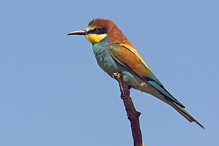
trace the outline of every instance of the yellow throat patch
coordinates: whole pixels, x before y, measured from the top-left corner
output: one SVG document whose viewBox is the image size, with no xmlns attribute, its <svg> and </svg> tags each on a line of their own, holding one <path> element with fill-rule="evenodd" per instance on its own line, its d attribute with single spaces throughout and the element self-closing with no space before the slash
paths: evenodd
<svg viewBox="0 0 219 146">
<path fill-rule="evenodd" d="M 104 39 L 107 35 L 108 34 L 87 34 L 89 35 L 85 35 L 85 36 L 92 45 L 99 42 Z"/>
</svg>

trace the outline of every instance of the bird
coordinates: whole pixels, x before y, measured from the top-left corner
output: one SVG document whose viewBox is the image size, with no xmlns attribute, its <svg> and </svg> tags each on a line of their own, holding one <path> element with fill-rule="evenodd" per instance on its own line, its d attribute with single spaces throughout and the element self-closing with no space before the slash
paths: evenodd
<svg viewBox="0 0 219 146">
<path fill-rule="evenodd" d="M 185 110 L 185 106 L 169 93 L 164 86 L 153 73 L 146 63 L 144 61 L 135 48 L 128 40 L 123 34 L 113 21 L 106 19 L 101 19 L 97 18 L 99 19 L 94 19 L 90 21 L 86 29 L 74 31 L 67 34 L 68 35 L 84 35 L 92 45 L 92 48 L 96 58 L 98 65 L 112 78 L 113 74 L 118 72 L 122 74 L 122 80 L 130 87 L 152 95 L 171 106 L 172 107 L 190 122 L 196 122 L 200 127 L 204 128 L 205 127 L 196 120 Z"/>
</svg>

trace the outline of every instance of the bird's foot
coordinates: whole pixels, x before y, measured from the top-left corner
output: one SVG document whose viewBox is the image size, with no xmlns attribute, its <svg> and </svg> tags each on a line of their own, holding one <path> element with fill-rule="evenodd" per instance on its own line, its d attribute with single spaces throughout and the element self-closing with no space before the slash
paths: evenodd
<svg viewBox="0 0 219 146">
<path fill-rule="evenodd" d="M 113 73 L 112 77 L 118 81 L 120 88 L 121 93 L 121 97 L 122 99 L 125 98 L 125 97 L 130 95 L 130 91 L 128 90 L 132 87 L 128 85 L 126 85 L 128 84 L 124 82 L 122 78 L 123 78 L 123 75 L 121 73 L 117 72 L 115 73 Z"/>
<path fill-rule="evenodd" d="M 112 77 L 117 80 L 118 79 L 120 79 L 122 74 L 118 72 L 115 73 L 114 74 L 113 72 Z"/>
</svg>

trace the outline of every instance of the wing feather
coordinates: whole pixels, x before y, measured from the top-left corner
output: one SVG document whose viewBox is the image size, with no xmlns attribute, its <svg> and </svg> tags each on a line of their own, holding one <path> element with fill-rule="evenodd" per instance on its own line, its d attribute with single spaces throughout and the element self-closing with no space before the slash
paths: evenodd
<svg viewBox="0 0 219 146">
<path fill-rule="evenodd" d="M 176 103 L 182 107 L 184 108 L 184 106 L 167 91 L 162 84 L 153 73 L 143 60 L 135 48 L 126 44 L 112 44 L 110 47 L 110 51 L 114 59 L 119 63 L 124 66 L 125 66 L 135 72 L 138 76 L 151 85 L 159 91 L 166 99 L 166 100 L 175 102 Z"/>
</svg>

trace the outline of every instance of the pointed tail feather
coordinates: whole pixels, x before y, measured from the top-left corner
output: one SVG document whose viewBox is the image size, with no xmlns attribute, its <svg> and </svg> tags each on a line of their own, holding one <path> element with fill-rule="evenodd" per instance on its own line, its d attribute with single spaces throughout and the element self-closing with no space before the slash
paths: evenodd
<svg viewBox="0 0 219 146">
<path fill-rule="evenodd" d="M 169 100 L 169 105 L 170 105 L 183 116 L 190 122 L 195 122 L 201 127 L 204 129 L 204 126 L 202 125 L 197 121 L 187 112 L 185 111 L 187 110 L 185 110 L 180 106 L 177 104 L 170 101 Z"/>
</svg>

